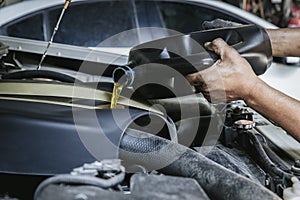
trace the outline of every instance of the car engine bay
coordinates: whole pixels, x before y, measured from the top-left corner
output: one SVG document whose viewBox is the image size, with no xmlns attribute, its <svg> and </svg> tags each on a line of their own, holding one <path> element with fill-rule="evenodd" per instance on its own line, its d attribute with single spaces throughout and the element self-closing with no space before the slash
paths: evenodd
<svg viewBox="0 0 300 200">
<path fill-rule="evenodd" d="M 285 193 L 299 193 L 300 163 L 300 144 L 277 125 L 246 105 L 243 101 L 214 104 L 210 103 L 199 93 L 194 94 L 194 89 L 185 90 L 185 86 L 180 86 L 179 93 L 167 91 L 169 85 L 160 88 L 155 85 L 140 81 L 141 88 L 123 88 L 118 106 L 114 109 L 109 109 L 113 82 L 112 74 L 119 65 L 109 64 L 101 73 L 103 77 L 98 77 L 99 71 L 93 71 L 95 67 L 100 68 L 106 64 L 88 60 L 85 55 L 74 58 L 50 52 L 42 69 L 35 70 L 41 54 L 32 51 L 25 42 L 22 48 L 20 41 L 15 42 L 4 36 L 0 39 L 0 114 L 1 137 L 0 154 L 0 199 L 159 199 L 282 199 Z M 141 48 L 136 48 L 131 58 L 140 59 L 140 65 L 155 62 L 158 68 L 168 60 L 179 62 L 176 56 L 169 54 L 166 58 L 166 44 L 161 42 L 159 55 L 162 60 L 154 61 L 150 59 L 158 55 L 156 51 L 143 52 Z M 141 75 L 149 72 L 137 69 L 134 75 L 147 79 Z M 236 44 L 237 35 L 231 33 L 231 41 Z M 66 49 L 75 55 L 80 49 Z M 165 83 L 169 84 L 169 79 L 161 71 Z M 90 67 L 82 70 L 82 64 Z M 145 61 L 140 58 L 150 58 Z M 163 78 L 157 74 L 157 79 Z"/>
</svg>

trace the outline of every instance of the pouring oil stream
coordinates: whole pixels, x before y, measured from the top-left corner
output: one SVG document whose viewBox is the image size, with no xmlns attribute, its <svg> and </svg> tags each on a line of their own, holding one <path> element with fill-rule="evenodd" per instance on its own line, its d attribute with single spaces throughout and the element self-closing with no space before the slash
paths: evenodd
<svg viewBox="0 0 300 200">
<path fill-rule="evenodd" d="M 118 67 L 114 70 L 112 75 L 113 77 L 114 85 L 111 99 L 111 103 L 110 108 L 115 109 L 113 108 L 117 108 L 118 101 L 123 88 L 126 87 L 131 86 L 134 80 L 134 72 L 130 67 L 126 66 L 129 65 L 131 63 L 127 64 L 127 65 Z"/>
</svg>

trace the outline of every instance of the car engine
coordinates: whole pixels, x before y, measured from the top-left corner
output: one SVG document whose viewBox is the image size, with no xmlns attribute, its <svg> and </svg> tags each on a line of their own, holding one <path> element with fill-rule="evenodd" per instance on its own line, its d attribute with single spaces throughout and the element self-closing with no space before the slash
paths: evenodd
<svg viewBox="0 0 300 200">
<path fill-rule="evenodd" d="M 111 93 L 113 88 L 113 80 L 112 75 L 118 66 L 110 64 L 103 73 L 107 78 L 100 78 L 88 71 L 78 73 L 83 60 L 49 54 L 42 69 L 36 70 L 36 64 L 40 55 L 21 48 L 14 48 L 15 43 L 9 40 L 7 45 L 0 44 L 0 63 L 1 69 L 0 92 L 0 123 L 1 127 L 0 140 L 0 194 L 2 199 L 132 199 L 285 199 L 299 196 L 300 161 L 300 144 L 277 125 L 246 105 L 243 101 L 213 104 L 209 103 L 202 95 L 190 88 L 190 93 L 170 94 L 152 84 L 137 90 L 131 87 L 123 88 L 118 104 L 115 109 L 110 108 Z M 176 55 L 168 53 L 169 48 L 161 48 L 160 59 L 156 64 L 163 64 L 167 60 L 177 59 Z M 158 52 L 134 49 L 136 54 L 130 56 L 145 64 L 138 54 L 142 52 L 142 58 L 150 58 Z M 100 66 L 98 62 L 84 61 L 90 67 Z M 235 33 L 231 34 L 231 42 L 237 42 Z M 145 73 L 144 69 L 134 75 L 138 76 Z M 157 98 L 161 93 L 164 98 Z"/>
</svg>

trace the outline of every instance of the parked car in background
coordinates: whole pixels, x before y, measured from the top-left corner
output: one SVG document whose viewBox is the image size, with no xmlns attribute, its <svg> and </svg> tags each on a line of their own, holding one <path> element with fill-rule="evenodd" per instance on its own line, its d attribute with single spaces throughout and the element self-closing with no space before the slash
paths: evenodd
<svg viewBox="0 0 300 200">
<path fill-rule="evenodd" d="M 276 195 L 282 196 L 283 189 L 292 185 L 291 176 L 298 176 L 300 144 L 274 123 L 250 108 L 242 102 L 235 102 L 224 105 L 211 105 L 199 94 L 187 97 L 159 99 L 143 99 L 143 94 L 137 94 L 128 102 L 132 88 L 123 89 L 125 98 L 121 98 L 122 105 L 114 110 L 108 109 L 113 83 L 111 75 L 115 68 L 127 64 L 130 49 L 143 43 L 171 36 L 180 33 L 186 34 L 202 30 L 202 22 L 220 18 L 244 24 L 254 24 L 263 28 L 278 28 L 268 22 L 233 6 L 218 1 L 200 0 L 73 0 L 66 11 L 41 70 L 36 69 L 49 40 L 63 6 L 64 0 L 27 0 L 0 9 L 0 42 L 4 44 L 0 46 L 0 159 L 0 198 L 2 194 L 26 199 L 30 198 L 40 182 L 48 177 L 73 171 L 73 175 L 49 181 L 39 187 L 38 194 L 40 199 L 59 199 L 66 198 L 85 199 L 94 196 L 104 199 L 190 199 L 207 198 L 216 199 L 277 199 Z M 300 100 L 300 90 L 296 85 L 300 72 L 298 66 L 274 61 L 268 70 L 261 78 L 274 87 Z M 118 152 L 123 161 L 131 162 L 136 169 L 125 173 L 119 161 L 114 160 L 106 161 L 99 159 L 91 153 L 96 149 L 111 155 L 115 152 L 108 150 L 107 138 L 124 148 Z M 158 127 L 156 122 L 163 122 L 163 126 L 156 136 L 151 135 L 148 115 L 154 119 L 154 128 Z M 96 175 L 98 179 L 74 179 L 74 175 Z M 151 171 L 152 164 L 166 167 L 149 175 L 146 171 Z M 190 113 L 199 112 L 194 115 L 181 116 L 186 111 Z M 198 128 L 193 136 L 189 135 L 194 127 Z M 153 106 L 158 104 L 163 107 L 162 111 Z M 179 103 L 183 103 L 184 109 L 178 108 Z M 90 187 L 79 187 L 86 182 Z M 181 179 L 172 175 L 187 177 L 187 179 Z M 97 160 L 101 163 L 86 164 Z M 213 132 L 221 130 L 221 136 Z M 185 138 L 192 138 L 187 144 Z M 137 128 L 136 124 L 142 126 L 141 130 Z M 179 141 L 185 146 L 175 144 Z M 159 54 L 165 58 L 171 56 Z M 87 148 L 88 144 L 92 144 L 92 148 Z M 76 168 L 83 164 L 83 168 Z M 71 184 L 67 186 L 59 183 Z M 164 110 L 168 116 L 163 115 Z"/>
<path fill-rule="evenodd" d="M 182 33 L 187 33 L 195 31 L 202 30 L 202 23 L 206 20 L 212 20 L 216 18 L 220 18 L 238 22 L 244 24 L 253 23 L 265 28 L 274 28 L 276 27 L 265 21 L 231 6 L 220 2 L 210 1 L 138 1 L 83 1 L 74 0 L 68 9 L 68 13 L 64 18 L 54 41 L 60 43 L 89 47 L 96 46 L 102 41 L 120 32 L 136 28 L 149 27 L 160 27 L 178 31 Z M 49 40 L 61 10 L 61 7 L 64 2 L 59 0 L 55 0 L 50 2 L 43 1 L 29 0 L 2 9 L 0 25 L 0 34 L 16 37 L 45 41 Z M 133 45 L 131 39 L 117 41 L 115 44 L 105 44 L 110 46 L 129 47 Z M 143 41 L 147 38 L 152 41 L 157 36 L 149 34 L 150 35 L 134 35 L 133 38 Z"/>
<path fill-rule="evenodd" d="M 201 30 L 203 21 L 218 18 L 229 20 L 245 24 L 255 24 L 265 28 L 278 28 L 266 21 L 242 10 L 233 6 L 217 1 L 202 0 L 170 1 L 165 0 L 155 1 L 141 1 L 137 0 L 133 1 L 90 1 L 74 0 L 71 4 L 56 36 L 53 42 L 88 47 L 95 47 L 99 45 L 106 48 L 117 47 L 131 47 L 140 43 L 168 36 L 171 33 L 166 31 L 154 32 L 144 32 L 141 34 L 137 31 L 126 36 L 126 39 L 122 38 L 107 41 L 109 42 L 100 43 L 114 35 L 127 30 L 146 27 L 158 27 L 165 28 L 185 33 Z M 31 39 L 43 41 L 48 41 L 55 25 L 64 2 L 59 0 L 47 1 L 29 0 L 2 8 L 0 14 L 0 35 Z M 300 93 L 293 83 L 296 81 L 300 72 L 298 67 L 286 65 L 277 64 L 272 66 L 262 78 L 269 84 L 293 97 L 300 99 Z"/>
</svg>

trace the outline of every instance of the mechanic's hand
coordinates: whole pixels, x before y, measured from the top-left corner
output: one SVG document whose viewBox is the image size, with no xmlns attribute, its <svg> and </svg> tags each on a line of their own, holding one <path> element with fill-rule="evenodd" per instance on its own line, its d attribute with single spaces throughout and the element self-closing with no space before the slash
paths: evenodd
<svg viewBox="0 0 300 200">
<path fill-rule="evenodd" d="M 219 38 L 211 42 L 206 43 L 205 46 L 208 50 L 215 52 L 220 58 L 209 68 L 199 72 L 191 74 L 186 77 L 190 84 L 196 87 L 210 102 L 215 103 L 227 101 L 238 100 L 242 99 L 245 100 L 251 93 L 254 89 L 256 84 L 260 79 L 256 76 L 252 69 L 250 65 L 236 50 L 229 46 L 228 47 L 227 43 L 223 40 Z"/>
<path fill-rule="evenodd" d="M 221 19 L 217 18 L 217 19 L 210 21 L 204 21 L 202 24 L 202 28 L 205 30 L 218 28 L 231 27 L 241 26 L 242 24 L 234 22 Z"/>
</svg>

